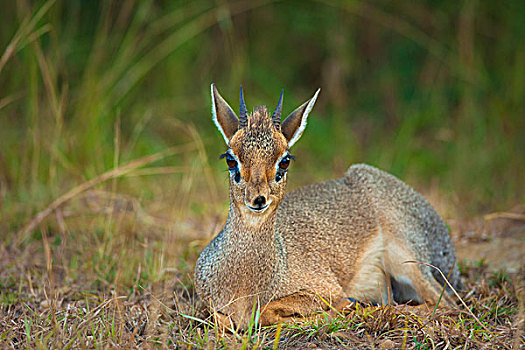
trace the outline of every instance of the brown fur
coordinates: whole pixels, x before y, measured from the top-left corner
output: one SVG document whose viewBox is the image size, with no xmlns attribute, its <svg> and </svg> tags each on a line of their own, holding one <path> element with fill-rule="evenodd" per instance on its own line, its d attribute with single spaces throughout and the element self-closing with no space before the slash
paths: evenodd
<svg viewBox="0 0 525 350">
<path fill-rule="evenodd" d="M 285 195 L 286 175 L 278 182 L 275 177 L 277 164 L 288 150 L 288 145 L 298 138 L 306 125 L 307 114 L 313 105 L 316 96 L 292 113 L 283 123 L 293 134 L 283 134 L 278 126 L 274 125 L 265 107 L 258 107 L 248 118 L 248 125 L 231 134 L 231 117 L 220 114 L 231 109 L 227 104 L 219 106 L 213 111 L 218 126 L 228 142 L 229 150 L 239 163 L 240 181 L 236 182 L 234 171 L 230 175 L 230 208 L 227 222 L 223 230 L 212 240 L 199 257 L 196 268 L 195 283 L 199 296 L 209 304 L 222 321 L 244 328 L 250 320 L 254 304 L 261 312 L 260 322 L 264 325 L 273 324 L 299 316 L 305 317 L 322 310 L 327 310 L 330 305 L 342 307 L 349 296 L 364 302 L 389 303 L 396 298 L 400 300 L 434 304 L 438 301 L 443 281 L 436 279 L 437 273 L 425 265 L 406 262 L 415 261 L 436 265 L 446 274 L 452 270 L 450 280 L 455 287 L 460 287 L 454 252 L 446 226 L 426 200 L 410 187 L 391 175 L 367 165 L 352 165 L 343 178 L 306 186 Z M 258 196 L 263 196 L 269 204 L 265 211 L 255 212 L 250 207 Z M 227 120 L 230 126 L 228 133 L 221 129 L 221 119 Z M 441 304 L 450 305 L 453 301 L 447 295 Z M 214 97 L 215 101 L 225 101 L 219 97 Z"/>
</svg>

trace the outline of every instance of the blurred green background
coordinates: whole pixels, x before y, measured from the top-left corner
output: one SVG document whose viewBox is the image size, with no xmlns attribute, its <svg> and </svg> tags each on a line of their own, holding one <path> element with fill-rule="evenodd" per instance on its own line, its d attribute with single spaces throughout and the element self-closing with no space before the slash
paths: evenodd
<svg viewBox="0 0 525 350">
<path fill-rule="evenodd" d="M 226 148 L 210 117 L 209 83 L 215 82 L 224 97 L 237 110 L 239 85 L 243 84 L 248 109 L 264 103 L 273 110 L 281 89 L 285 88 L 284 115 L 309 98 L 319 86 L 322 90 L 305 134 L 292 151 L 297 157 L 289 178 L 292 187 L 341 175 L 352 162 L 367 162 L 391 172 L 421 190 L 435 189 L 463 214 L 476 214 L 503 209 L 524 202 L 525 118 L 525 1 L 267 1 L 216 1 L 204 0 L 182 1 L 22 1 L 1 2 L 0 41 L 0 202 L 3 228 L 17 228 L 67 190 L 131 160 L 188 142 L 195 147 L 188 151 L 156 162 L 151 170 L 120 178 L 110 189 L 139 198 L 142 202 L 162 208 L 177 206 L 185 213 L 205 214 L 220 201 L 220 214 L 227 205 L 225 165 L 217 157 Z"/>
</svg>

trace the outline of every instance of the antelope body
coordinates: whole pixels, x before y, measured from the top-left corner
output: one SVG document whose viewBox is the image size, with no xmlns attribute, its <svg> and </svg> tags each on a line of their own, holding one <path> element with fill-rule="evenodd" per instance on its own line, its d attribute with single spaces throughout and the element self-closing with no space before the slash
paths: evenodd
<svg viewBox="0 0 525 350">
<path fill-rule="evenodd" d="M 340 309 L 351 297 L 363 302 L 437 304 L 444 282 L 439 272 L 425 264 L 433 264 L 446 274 L 454 287 L 461 286 L 454 251 L 446 225 L 427 201 L 413 189 L 395 177 L 374 167 L 362 164 L 352 165 L 342 178 L 306 186 L 285 195 L 288 167 L 292 158 L 288 150 L 301 136 L 319 91 L 308 101 L 293 112 L 281 124 L 282 94 L 275 112 L 270 116 L 265 106 L 258 107 L 250 115 L 246 109 L 241 89 L 239 119 L 212 83 L 211 89 L 213 119 L 225 140 L 229 150 L 224 154 L 230 174 L 230 210 L 224 229 L 209 243 L 198 259 L 195 274 L 195 283 L 198 294 L 222 322 L 244 328 L 249 324 L 255 304 L 260 312 L 260 324 L 265 325 L 274 324 L 295 317 L 304 317 L 333 306 Z M 450 305 L 453 301 L 446 293 L 441 305 Z"/>
</svg>

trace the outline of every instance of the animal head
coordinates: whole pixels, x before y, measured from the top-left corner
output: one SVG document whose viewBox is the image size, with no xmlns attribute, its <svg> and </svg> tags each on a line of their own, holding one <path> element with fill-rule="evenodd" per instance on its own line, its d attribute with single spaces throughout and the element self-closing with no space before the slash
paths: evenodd
<svg viewBox="0 0 525 350">
<path fill-rule="evenodd" d="M 312 109 L 320 90 L 317 90 L 313 97 L 295 110 L 281 122 L 281 118 L 283 95 L 282 91 L 276 108 L 271 117 L 265 106 L 256 107 L 252 113 L 248 113 L 245 105 L 242 88 L 240 92 L 240 103 L 239 118 L 219 93 L 214 84 L 211 84 L 211 91 L 213 120 L 224 138 L 229 149 L 220 158 L 225 158 L 230 176 L 230 200 L 242 216 L 255 222 L 276 210 L 284 195 L 287 177 L 287 171 L 293 156 L 290 155 L 289 150 L 301 136 L 306 126 L 308 115 Z"/>
</svg>

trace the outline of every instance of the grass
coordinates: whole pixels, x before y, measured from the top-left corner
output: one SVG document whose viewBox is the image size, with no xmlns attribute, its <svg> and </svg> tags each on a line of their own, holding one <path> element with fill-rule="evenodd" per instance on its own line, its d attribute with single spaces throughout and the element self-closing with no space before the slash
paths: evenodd
<svg viewBox="0 0 525 350">
<path fill-rule="evenodd" d="M 276 343 L 280 348 L 311 347 L 346 347 L 351 345 L 372 348 L 388 345 L 392 348 L 423 349 L 444 348 L 448 343 L 450 348 L 480 348 L 487 345 L 510 349 L 525 342 L 525 338 L 520 324 L 523 320 L 523 271 L 509 276 L 487 271 L 486 266 L 472 267 L 462 273 L 466 284 L 462 296 L 469 309 L 439 310 L 433 316 L 433 310 L 425 307 L 393 306 L 363 306 L 355 303 L 339 314 L 324 314 L 313 320 L 223 335 L 219 332 L 195 295 L 192 283 L 191 269 L 179 268 L 173 270 L 162 266 L 165 238 L 149 239 L 147 244 L 138 244 L 133 240 L 121 242 L 122 246 L 100 257 L 92 257 L 93 263 L 77 267 L 69 257 L 72 249 L 95 253 L 106 243 L 74 239 L 64 248 L 63 243 L 46 236 L 27 244 L 23 252 L 3 250 L 2 293 L 0 308 L 2 312 L 0 342 L 3 347 L 53 348 L 148 347 L 168 347 L 175 346 L 203 348 L 273 348 Z M 192 264 L 197 256 L 197 251 L 187 252 L 186 262 Z M 159 250 L 156 258 L 148 258 L 154 250 Z M 132 264 L 138 267 L 136 271 L 129 271 Z M 114 263 L 115 256 L 120 256 L 119 264 Z M 482 326 L 471 314 L 479 316 Z M 102 269 L 101 258 L 107 267 Z M 74 276 L 81 271 L 83 276 Z M 124 253 L 133 250 L 134 254 Z"/>
<path fill-rule="evenodd" d="M 217 158 L 224 146 L 209 117 L 209 84 L 215 81 L 228 101 L 235 101 L 238 85 L 244 84 L 248 106 L 276 102 L 278 92 L 285 86 L 285 112 L 290 111 L 320 86 L 323 90 L 304 137 L 294 150 L 298 158 L 290 172 L 291 188 L 341 175 L 351 162 L 366 161 L 394 173 L 424 192 L 452 224 L 454 240 L 470 239 L 469 223 L 482 216 L 522 223 L 524 214 L 508 210 L 525 202 L 523 182 L 525 152 L 524 133 L 525 47 L 523 43 L 525 7 L 518 1 L 496 4 L 472 1 L 411 4 L 312 0 L 307 7 L 296 1 L 169 2 L 143 1 L 72 2 L 57 0 L 5 2 L 0 32 L 0 347 L 5 348 L 285 348 L 308 347 L 337 348 L 345 347 L 426 349 L 441 348 L 524 347 L 524 270 L 492 272 L 483 263 L 462 265 L 466 289 L 460 293 L 469 310 L 462 306 L 449 311 L 400 306 L 366 307 L 354 305 L 340 314 L 320 315 L 316 320 L 221 335 L 193 291 L 193 270 L 196 258 L 213 234 L 222 228 L 228 204 L 227 183 L 222 164 Z M 474 235 L 486 234 L 476 227 Z"/>
</svg>

